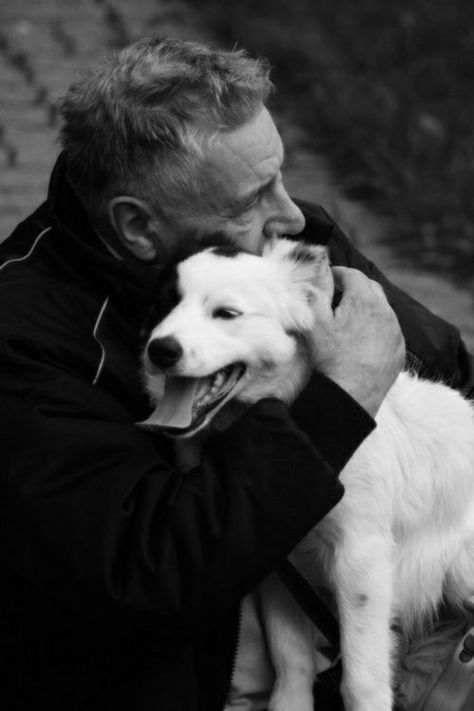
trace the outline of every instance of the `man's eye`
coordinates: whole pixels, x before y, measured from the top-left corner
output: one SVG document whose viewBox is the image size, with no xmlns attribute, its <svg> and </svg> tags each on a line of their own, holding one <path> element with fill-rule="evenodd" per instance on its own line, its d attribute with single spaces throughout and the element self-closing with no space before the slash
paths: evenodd
<svg viewBox="0 0 474 711">
<path fill-rule="evenodd" d="M 233 218 L 237 220 L 240 219 L 244 220 L 249 218 L 249 214 L 256 208 L 258 204 L 260 199 L 260 195 L 256 194 L 255 196 L 244 205 L 240 206 L 240 208 L 234 213 Z"/>
<path fill-rule="evenodd" d="M 260 193 L 257 193 L 247 204 L 245 207 L 244 211 L 247 212 L 256 207 L 259 202 L 261 197 Z"/>
<path fill-rule="evenodd" d="M 212 318 L 217 318 L 227 320 L 234 319 L 242 314 L 238 310 L 229 308 L 222 307 L 214 310 L 212 314 Z"/>
<path fill-rule="evenodd" d="M 255 205 L 251 205 L 239 211 L 239 212 L 232 216 L 232 220 L 237 223 L 246 223 L 250 222 L 253 218 L 254 213 Z"/>
</svg>

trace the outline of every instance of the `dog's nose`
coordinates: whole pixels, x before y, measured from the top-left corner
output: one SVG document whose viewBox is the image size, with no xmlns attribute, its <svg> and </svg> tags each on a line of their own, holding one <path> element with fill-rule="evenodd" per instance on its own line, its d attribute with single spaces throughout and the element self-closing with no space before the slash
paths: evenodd
<svg viewBox="0 0 474 711">
<path fill-rule="evenodd" d="M 147 350 L 147 354 L 151 362 L 158 367 L 163 369 L 175 365 L 181 357 L 183 353 L 183 349 L 177 339 L 172 336 L 167 336 L 165 337 L 152 339 L 148 345 Z"/>
</svg>

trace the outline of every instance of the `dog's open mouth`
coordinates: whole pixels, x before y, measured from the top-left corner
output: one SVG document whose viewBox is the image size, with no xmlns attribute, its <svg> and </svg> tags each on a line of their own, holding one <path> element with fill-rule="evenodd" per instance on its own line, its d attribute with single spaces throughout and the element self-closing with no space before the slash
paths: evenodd
<svg viewBox="0 0 474 711">
<path fill-rule="evenodd" d="M 190 436 L 206 425 L 224 404 L 233 397 L 234 392 L 245 371 L 245 367 L 240 364 L 232 364 L 208 376 L 200 378 L 194 378 L 167 376 L 164 395 L 149 418 L 140 424 L 145 427 L 160 429 L 179 436 Z"/>
</svg>

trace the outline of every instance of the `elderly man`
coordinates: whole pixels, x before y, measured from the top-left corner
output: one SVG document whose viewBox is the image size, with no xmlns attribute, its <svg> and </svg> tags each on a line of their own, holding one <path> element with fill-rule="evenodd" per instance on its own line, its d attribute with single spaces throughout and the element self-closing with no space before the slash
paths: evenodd
<svg viewBox="0 0 474 711">
<path fill-rule="evenodd" d="M 375 425 L 373 416 L 405 361 L 405 340 L 412 365 L 449 380 L 455 387 L 469 387 L 470 365 L 458 333 L 394 288 L 353 248 L 321 208 L 291 201 L 282 183 L 283 146 L 266 104 L 271 87 L 266 65 L 239 51 L 216 51 L 194 43 L 145 39 L 104 60 L 68 92 L 62 104 L 62 152 L 53 173 L 48 198 L 2 245 L 0 273 L 0 410 L 2 438 L 0 560 L 2 707 L 10 709 L 177 711 L 266 708 L 272 680 L 253 590 L 343 495 L 337 474 Z M 301 238 L 329 245 L 342 296 L 323 342 L 309 344 L 314 355 L 314 375 L 294 403 L 263 399 L 208 440 L 198 465 L 184 476 L 177 467 L 172 441 L 134 425 L 150 412 L 139 379 L 140 323 L 159 293 L 160 267 L 178 254 L 183 241 L 199 240 L 217 229 L 255 253 L 270 236 L 301 234 Z"/>
</svg>

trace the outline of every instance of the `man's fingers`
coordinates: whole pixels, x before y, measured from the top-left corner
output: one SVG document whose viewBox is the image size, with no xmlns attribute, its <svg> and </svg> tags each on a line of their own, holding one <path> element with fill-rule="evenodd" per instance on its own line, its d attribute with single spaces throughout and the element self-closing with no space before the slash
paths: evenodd
<svg viewBox="0 0 474 711">
<path fill-rule="evenodd" d="M 341 267 L 332 267 L 335 282 L 342 293 L 340 301 L 336 311 L 335 318 L 340 319 L 349 312 L 367 309 L 370 311 L 374 308 L 380 311 L 389 311 L 390 308 L 383 289 L 380 284 L 366 276 L 359 271 L 354 269 Z"/>
<path fill-rule="evenodd" d="M 358 283 L 366 281 L 368 278 L 360 271 L 356 269 L 348 267 L 336 266 L 332 266 L 331 268 L 334 278 L 336 284 L 342 288 L 353 283 Z"/>
<path fill-rule="evenodd" d="M 356 293 L 364 294 L 369 289 L 379 295 L 384 293 L 383 289 L 379 283 L 371 279 L 358 270 L 346 267 L 334 266 L 332 269 L 335 283 L 342 292 L 347 294 Z"/>
<path fill-rule="evenodd" d="M 342 293 L 341 299 L 335 310 L 318 308 L 313 337 L 310 345 L 313 365 L 341 386 L 372 414 L 376 413 L 383 399 L 404 365 L 405 359 L 405 348 L 403 336 L 396 316 L 389 304 L 382 287 L 359 271 L 348 267 L 332 267 L 336 286 Z"/>
</svg>

